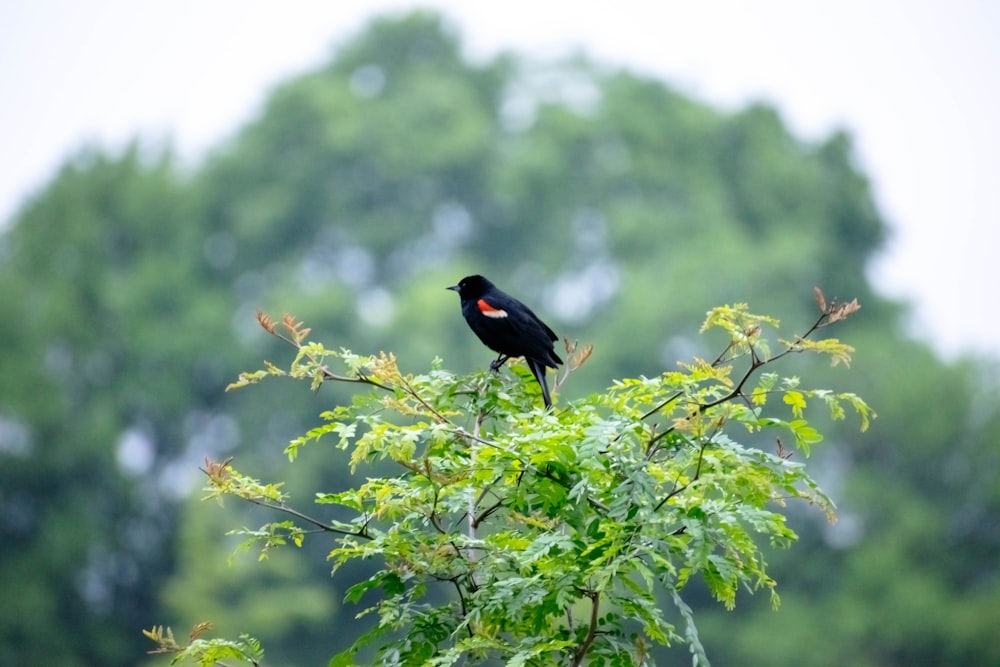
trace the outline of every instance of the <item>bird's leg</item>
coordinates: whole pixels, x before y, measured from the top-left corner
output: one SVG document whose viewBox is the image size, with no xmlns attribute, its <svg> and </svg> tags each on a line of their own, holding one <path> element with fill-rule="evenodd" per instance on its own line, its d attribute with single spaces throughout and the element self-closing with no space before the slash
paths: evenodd
<svg viewBox="0 0 1000 667">
<path fill-rule="evenodd" d="M 498 372 L 500 368 L 510 357 L 508 355 L 501 353 L 496 360 L 492 361 L 490 365 L 490 370 L 493 372 Z"/>
</svg>

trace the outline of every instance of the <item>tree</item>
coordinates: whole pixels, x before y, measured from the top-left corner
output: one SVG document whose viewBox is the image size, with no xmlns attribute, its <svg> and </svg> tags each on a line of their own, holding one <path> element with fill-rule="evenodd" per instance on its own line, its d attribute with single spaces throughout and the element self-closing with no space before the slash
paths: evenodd
<svg viewBox="0 0 1000 667">
<path fill-rule="evenodd" d="M 758 540 L 787 547 L 796 537 L 780 510 L 788 499 L 803 499 L 832 515 L 833 505 L 800 464 L 790 462 L 779 437 L 775 455 L 735 441 L 736 433 L 778 430 L 806 454 L 821 436 L 803 417 L 808 403 L 824 406 L 835 420 L 844 418 L 846 406 L 858 412 L 864 430 L 873 414 L 856 394 L 802 389 L 799 379 L 760 370 L 795 352 L 816 352 L 847 364 L 852 348 L 832 338 L 812 340 L 813 333 L 856 312 L 858 303 L 828 304 L 817 289 L 821 314 L 805 333 L 780 342 L 775 354 L 762 330 L 777 323 L 740 305 L 713 309 L 702 328 L 723 330 L 730 340 L 713 363 L 697 359 L 656 377 L 619 381 L 608 391 L 553 410 L 525 409 L 538 397 L 525 389 L 528 372 L 519 367 L 513 384 L 488 371 L 460 377 L 436 367 L 424 375 L 402 374 L 393 355 L 359 356 L 306 341 L 310 330 L 286 315 L 283 334 L 267 315 L 258 314 L 262 327 L 292 344 L 298 352 L 287 372 L 269 363 L 263 371 L 242 374 L 232 388 L 286 375 L 310 382 L 314 389 L 331 380 L 375 389 L 323 414 L 324 423 L 292 441 L 285 451 L 294 463 L 301 448 L 324 439 L 349 452 L 352 471 L 384 459 L 394 461 L 402 471 L 340 491 L 318 492 L 315 500 L 335 518 L 317 518 L 291 504 L 282 483 L 264 483 L 235 471 L 230 461 L 205 463 L 212 498 L 231 496 L 284 513 L 288 518 L 241 531 L 265 558 L 274 549 L 325 534 L 335 539 L 329 555 L 335 573 L 351 561 L 376 559 L 378 571 L 347 588 L 347 602 L 380 596 L 358 615 L 377 614 L 375 626 L 329 664 L 350 666 L 368 643 L 380 643 L 375 660 L 381 664 L 446 665 L 500 659 L 507 665 L 651 665 L 650 645 L 687 641 L 697 664 L 708 664 L 690 609 L 679 595 L 693 576 L 702 575 L 715 599 L 732 609 L 738 589 L 769 589 L 773 606 L 779 603 Z M 261 651 L 255 641 L 200 640 L 183 647 L 161 627 L 146 632 L 162 651 L 212 664 L 225 657 L 256 663 Z M 568 368 L 558 385 L 587 360 L 594 350 L 567 342 Z M 665 594 L 682 619 L 682 631 L 665 617 L 658 601 Z M 779 403 L 789 418 L 772 417 L 767 407 Z M 436 600 L 427 600 L 435 584 L 444 588 Z"/>
<path fill-rule="evenodd" d="M 164 366 L 184 341 L 157 327 L 159 310 L 183 320 L 179 278 L 185 274 L 184 254 L 157 255 L 183 238 L 178 188 L 168 156 L 148 158 L 134 145 L 117 158 L 86 150 L 65 166 L 45 192 L 25 207 L 17 226 L 4 236 L 4 259 L 0 273 L 0 348 L 3 359 L 0 380 L 0 428 L 4 461 L 0 468 L 0 565 L 7 604 L 0 606 L 0 664 L 32 664 L 40 659 L 65 665 L 129 663 L 141 645 L 119 630 L 144 609 L 156 608 L 155 595 L 163 572 L 169 571 L 171 508 L 159 505 L 160 491 L 138 483 L 158 467 L 150 449 L 163 447 L 166 461 L 180 424 L 171 417 L 192 395 L 172 382 Z M 127 435 L 139 458 L 123 463 L 118 456 Z M 149 241 L 159 245 L 156 256 L 149 252 Z M 190 387 L 197 378 L 187 377 L 180 381 Z"/>
</svg>

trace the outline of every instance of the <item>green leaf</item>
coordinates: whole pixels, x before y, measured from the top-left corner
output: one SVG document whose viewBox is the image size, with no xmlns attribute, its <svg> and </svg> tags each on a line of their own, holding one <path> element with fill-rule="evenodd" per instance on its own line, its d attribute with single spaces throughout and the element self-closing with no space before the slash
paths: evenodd
<svg viewBox="0 0 1000 667">
<path fill-rule="evenodd" d="M 802 417 L 803 411 L 806 407 L 806 402 L 803 393 L 798 391 L 786 391 L 783 397 L 783 401 L 792 407 L 793 416 L 800 418 Z"/>
</svg>

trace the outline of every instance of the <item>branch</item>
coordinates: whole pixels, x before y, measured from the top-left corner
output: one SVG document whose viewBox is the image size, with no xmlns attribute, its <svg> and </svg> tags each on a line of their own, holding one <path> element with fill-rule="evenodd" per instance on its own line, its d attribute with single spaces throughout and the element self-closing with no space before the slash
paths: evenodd
<svg viewBox="0 0 1000 667">
<path fill-rule="evenodd" d="M 356 531 L 349 531 L 331 526 L 322 521 L 305 514 L 289 506 L 282 501 L 279 496 L 275 496 L 275 502 L 260 499 L 265 496 L 258 490 L 247 488 L 234 487 L 226 482 L 234 473 L 230 467 L 231 457 L 222 462 L 214 462 L 206 458 L 204 468 L 198 467 L 207 476 L 218 495 L 231 495 L 252 504 L 289 514 L 317 527 L 322 531 L 368 539 L 373 539 L 366 533 L 368 522 L 360 529 Z M 256 488 L 261 488 L 258 482 L 251 480 Z M 247 480 L 241 476 L 237 479 Z"/>
<path fill-rule="evenodd" d="M 261 310 L 257 310 L 256 316 L 259 323 L 268 333 L 301 351 L 303 347 L 302 343 L 310 332 L 311 328 L 302 328 L 302 322 L 297 322 L 293 316 L 286 313 L 282 319 L 282 325 L 290 335 L 288 337 L 277 330 L 277 323 L 268 315 Z M 317 365 L 318 369 L 322 374 L 324 381 L 331 381 L 366 384 L 380 388 L 386 391 L 394 391 L 391 387 L 371 379 L 365 374 L 360 372 L 354 377 L 338 375 L 332 372 L 324 365 Z"/>
<path fill-rule="evenodd" d="M 682 486 L 678 487 L 675 480 L 674 488 L 653 508 L 653 513 L 657 512 L 665 504 L 671 499 L 687 489 L 699 479 L 704 457 L 704 453 L 711 439 L 705 440 L 700 449 L 695 472 L 691 480 Z M 677 479 L 679 480 L 681 474 L 679 470 Z"/>
<path fill-rule="evenodd" d="M 334 381 L 348 383 L 352 383 L 367 384 L 389 392 L 394 392 L 393 388 L 373 380 L 366 375 L 360 372 L 354 377 L 340 375 L 333 373 L 324 365 L 318 367 L 322 373 L 325 381 Z"/>
<path fill-rule="evenodd" d="M 433 407 L 421 396 L 419 394 L 405 378 L 401 378 L 401 381 L 408 394 L 414 398 L 440 423 L 455 426 L 453 422 Z"/>
<path fill-rule="evenodd" d="M 592 605 L 588 630 L 583 642 L 574 654 L 572 663 L 572 667 L 578 667 L 582 664 L 585 657 L 595 639 L 597 632 L 599 612 L 600 593 L 596 591 L 585 591 L 584 594 L 591 599 Z"/>
<path fill-rule="evenodd" d="M 440 487 L 433 482 L 428 476 L 427 478 L 434 486 L 434 502 L 429 515 L 428 518 L 433 527 L 442 535 L 447 535 L 448 533 L 441 524 L 437 513 L 437 509 L 440 493 Z"/>
<path fill-rule="evenodd" d="M 679 391 L 669 397 L 659 404 L 642 415 L 641 420 L 644 420 L 663 409 L 668 405 L 676 400 L 683 395 L 683 392 Z M 711 367 L 715 368 L 727 358 L 726 356 L 734 346 L 735 342 L 731 340 L 724 350 L 721 352 L 711 364 Z"/>
<path fill-rule="evenodd" d="M 476 541 L 476 533 L 478 525 L 476 519 L 476 507 L 481 498 L 488 491 L 489 486 L 484 489 L 478 498 L 473 497 L 471 485 L 467 491 L 468 496 L 467 517 L 467 534 L 470 542 L 470 547 L 462 556 L 468 565 L 468 579 L 470 588 L 474 591 L 479 589 L 479 583 L 476 578 L 474 569 L 477 559 L 471 547 L 471 542 Z M 470 448 L 470 463 L 475 464 L 478 447 L 482 440 L 480 436 L 481 428 L 487 414 L 484 410 L 480 410 L 475 419 L 471 435 L 472 441 Z M 450 424 L 455 425 L 449 420 L 445 420 Z"/>
<path fill-rule="evenodd" d="M 471 524 L 474 531 L 488 516 L 490 516 L 503 505 L 503 498 L 499 498 L 494 504 L 487 508 L 477 516 L 474 516 Z M 477 498 L 470 506 L 469 511 L 474 513 L 486 496 L 492 489 L 494 485 L 502 479 L 502 476 L 495 479 L 483 489 Z"/>
<path fill-rule="evenodd" d="M 333 527 L 319 520 L 306 515 L 301 512 L 290 507 L 283 503 L 277 504 L 248 497 L 238 496 L 242 499 L 252 504 L 289 514 L 315 526 L 323 531 L 342 535 L 362 538 L 367 539 L 374 539 L 366 533 L 367 524 L 357 531 L 349 531 Z"/>
<path fill-rule="evenodd" d="M 530 471 L 559 485 L 568 490 L 573 487 L 549 472 L 543 470 L 524 458 L 513 449 L 482 438 L 478 434 L 478 422 L 474 432 L 470 433 L 460 426 L 454 426 L 453 433 L 472 442 L 492 447 L 506 453 L 522 464 L 524 470 Z M 594 498 L 587 496 L 588 503 L 595 509 L 607 514 L 609 509 Z"/>
<path fill-rule="evenodd" d="M 468 613 L 466 600 L 461 586 L 458 582 L 458 577 L 450 579 L 455 587 L 460 602 L 461 616 L 463 622 L 466 618 Z M 475 635 L 470 624 L 466 625 L 470 639 Z"/>
<path fill-rule="evenodd" d="M 727 394 L 715 400 L 698 404 L 697 409 L 697 414 L 701 414 L 713 407 L 731 401 L 736 398 L 743 395 L 743 388 L 759 368 L 800 350 L 789 346 L 782 352 L 767 359 L 762 359 L 753 345 L 748 345 L 751 356 L 751 363 L 735 387 Z M 807 338 L 820 328 L 846 316 L 842 315 L 835 320 L 833 316 L 844 311 L 850 304 L 839 305 L 835 303 L 828 308 L 824 310 L 817 319 L 804 334 L 797 336 L 800 341 Z M 653 453 L 656 443 L 675 431 L 676 427 L 672 426 L 652 437 L 647 444 L 647 452 Z M 681 396 L 683 392 L 678 392 L 643 415 L 643 420 L 658 412 Z M 715 367 L 725 359 L 727 353 L 734 347 L 731 341 L 724 351 L 710 364 Z"/>
</svg>

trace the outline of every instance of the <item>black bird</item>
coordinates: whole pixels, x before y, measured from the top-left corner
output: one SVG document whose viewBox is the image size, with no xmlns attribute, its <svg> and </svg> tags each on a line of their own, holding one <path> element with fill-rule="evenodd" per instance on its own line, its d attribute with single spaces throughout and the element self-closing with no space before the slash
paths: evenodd
<svg viewBox="0 0 1000 667">
<path fill-rule="evenodd" d="M 461 299 L 462 312 L 469 326 L 484 344 L 499 354 L 498 358 L 491 363 L 491 370 L 497 371 L 509 358 L 524 357 L 541 388 L 544 402 L 547 409 L 552 405 L 546 378 L 546 367 L 556 368 L 563 362 L 555 352 L 553 342 L 559 338 L 533 311 L 518 300 L 501 291 L 487 279 L 479 275 L 464 277 L 457 285 L 446 288 L 458 292 Z"/>
</svg>

